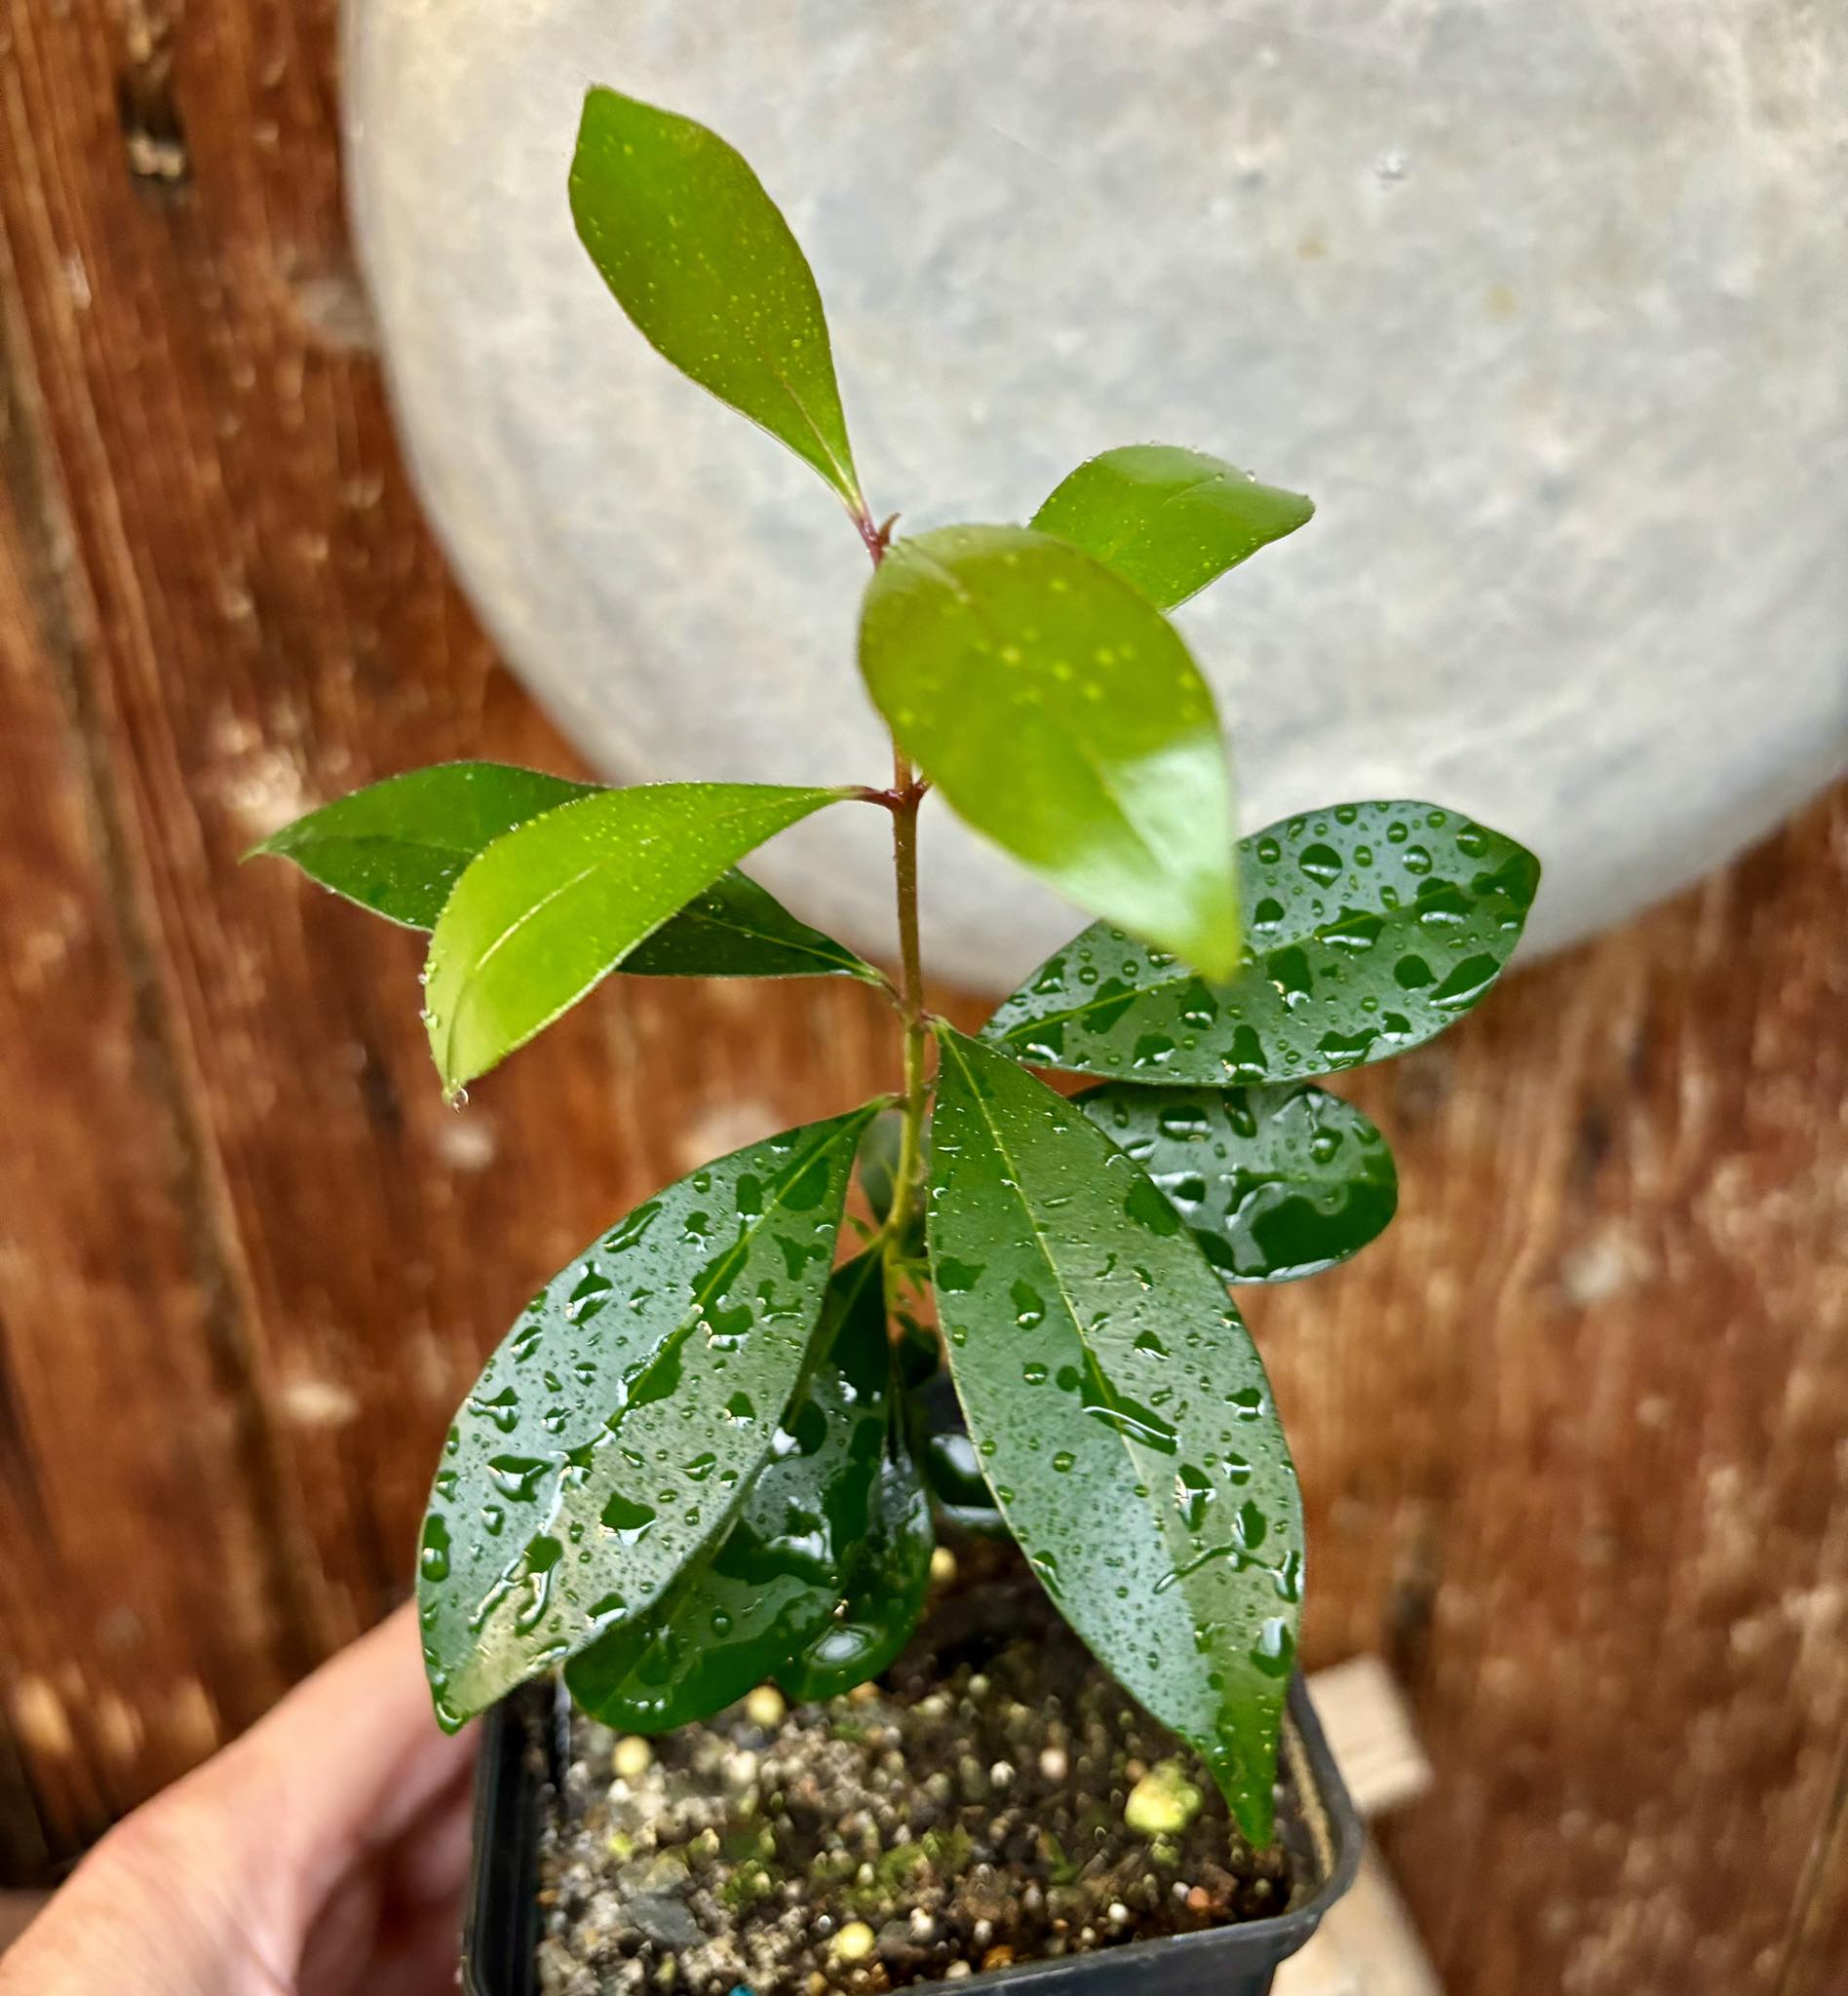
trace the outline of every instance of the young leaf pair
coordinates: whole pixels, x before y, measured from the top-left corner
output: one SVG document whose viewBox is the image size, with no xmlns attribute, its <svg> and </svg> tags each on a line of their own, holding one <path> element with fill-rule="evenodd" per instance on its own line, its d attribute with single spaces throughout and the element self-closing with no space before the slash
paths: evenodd
<svg viewBox="0 0 1848 1996">
<path fill-rule="evenodd" d="M 879 975 L 845 946 L 801 923 L 732 864 L 759 842 L 851 791 L 750 785 L 677 784 L 608 789 L 488 762 L 463 762 L 411 772 L 347 796 L 289 825 L 255 851 L 290 860 L 323 885 L 405 926 L 433 931 L 425 975 L 425 1023 L 444 1091 L 452 1094 L 520 1046 L 617 968 L 636 975 L 768 978 L 843 975 L 877 980 Z"/>
<path fill-rule="evenodd" d="M 624 312 L 666 360 L 786 443 L 833 487 L 881 563 L 866 600 L 859 642 L 863 680 L 899 746 L 959 816 L 1071 900 L 1222 977 L 1238 962 L 1239 912 L 1230 853 L 1234 820 L 1223 744 L 1206 682 L 1162 612 L 1310 516 L 1311 506 L 1202 454 L 1151 445 L 1111 452 L 1075 472 L 1041 507 L 1031 525 L 954 526 L 887 545 L 865 500 L 850 442 L 818 287 L 789 225 L 742 157 L 702 125 L 601 88 L 588 95 L 569 179 L 572 210 L 583 242 Z"/>
</svg>

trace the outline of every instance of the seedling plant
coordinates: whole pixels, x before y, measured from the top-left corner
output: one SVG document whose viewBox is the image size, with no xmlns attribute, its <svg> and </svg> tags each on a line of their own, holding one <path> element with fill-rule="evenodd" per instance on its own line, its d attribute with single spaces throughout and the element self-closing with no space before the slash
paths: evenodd
<svg viewBox="0 0 1848 1996">
<path fill-rule="evenodd" d="M 886 1668 L 920 1615 L 938 1512 L 1012 1535 L 1061 1612 L 1125 1688 L 1195 1748 L 1253 1843 L 1271 1838 L 1282 1705 L 1293 1665 L 1305 1569 L 1300 1494 L 1271 1390 L 1232 1291 L 1326 1269 L 1376 1237 L 1396 1208 L 1396 1171 L 1379 1132 L 1316 1079 L 1426 1042 L 1481 1000 L 1518 940 L 1540 871 L 1529 852 L 1460 812 L 1419 801 L 1337 801 L 1240 840 L 1214 699 L 1167 611 L 1311 517 L 1311 503 L 1196 451 L 1156 444 L 1111 449 L 1075 469 L 1024 524 L 969 524 L 897 538 L 868 504 L 855 467 L 816 281 L 785 219 L 736 150 L 691 120 L 600 88 L 588 96 L 568 185 L 579 237 L 625 313 L 667 361 L 787 444 L 834 489 L 872 561 L 858 635 L 861 676 L 894 742 L 890 783 L 590 785 L 486 761 L 438 765 L 381 782 L 298 820 L 263 845 L 350 900 L 429 936 L 423 1017 L 443 1088 L 453 1098 L 609 976 L 862 979 L 891 999 L 903 1032 L 893 1094 L 718 1157 L 623 1216 L 544 1286 L 490 1358 L 448 1430 L 422 1532 L 418 1593 L 436 1712 L 450 1728 L 557 1666 L 582 1707 L 625 1731 L 653 1733 L 715 1712 L 769 1677 L 802 1701 L 841 1692 Z M 927 1012 L 917 912 L 919 809 L 928 793 L 1096 920 L 967 1036 Z M 837 807 L 884 811 L 892 824 L 899 968 L 891 977 L 784 909 L 738 863 L 798 820 Z M 1085 1093 L 1061 1095 L 1034 1068 L 1088 1078 Z M 856 1168 L 871 1219 L 845 1219 Z"/>
</svg>

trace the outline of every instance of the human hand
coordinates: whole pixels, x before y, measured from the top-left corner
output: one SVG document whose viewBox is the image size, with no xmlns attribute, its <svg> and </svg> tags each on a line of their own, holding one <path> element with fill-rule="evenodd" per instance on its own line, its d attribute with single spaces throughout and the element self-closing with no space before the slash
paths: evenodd
<svg viewBox="0 0 1848 1996">
<path fill-rule="evenodd" d="M 468 1862 L 470 1744 L 438 1731 L 424 1685 L 413 1608 L 405 1608 L 324 1667 L 232 1746 L 117 1825 L 87 1858 L 0 1963 L 0 1996 L 432 1996 L 454 1988 L 459 1897 Z"/>
</svg>

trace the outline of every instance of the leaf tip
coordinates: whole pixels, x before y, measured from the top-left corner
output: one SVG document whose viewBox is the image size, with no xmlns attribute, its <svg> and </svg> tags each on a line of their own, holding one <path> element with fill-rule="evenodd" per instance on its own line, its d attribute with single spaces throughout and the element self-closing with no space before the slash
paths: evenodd
<svg viewBox="0 0 1848 1996">
<path fill-rule="evenodd" d="M 310 824 L 322 815 L 320 807 L 289 821 L 241 852 L 237 858 L 240 864 L 260 857 L 295 859 L 299 836 Z"/>
<path fill-rule="evenodd" d="M 1236 1825 L 1254 1850 L 1265 1850 L 1275 1841 L 1275 1802 L 1270 1788 L 1247 1785 L 1233 1778 L 1220 1784 Z"/>
<path fill-rule="evenodd" d="M 1177 953 L 1212 984 L 1229 982 L 1237 974 L 1243 961 L 1245 940 L 1243 925 L 1235 900 L 1211 913 Z"/>
</svg>

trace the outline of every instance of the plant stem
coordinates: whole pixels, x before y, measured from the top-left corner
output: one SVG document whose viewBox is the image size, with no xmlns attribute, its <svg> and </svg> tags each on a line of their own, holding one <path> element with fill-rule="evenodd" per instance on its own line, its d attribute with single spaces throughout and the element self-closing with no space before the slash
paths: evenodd
<svg viewBox="0 0 1848 1996">
<path fill-rule="evenodd" d="M 924 1011 L 917 895 L 917 825 L 923 790 L 907 759 L 895 747 L 894 767 L 893 844 L 901 963 L 898 1002 L 904 1029 L 903 1052 L 904 1084 L 900 1154 L 895 1173 L 893 1228 L 895 1238 L 903 1241 L 922 1197 L 922 1125 L 927 1096 L 926 1059 L 928 1035 Z"/>
<path fill-rule="evenodd" d="M 919 809 L 926 787 L 895 738 L 893 742 L 893 782 L 891 790 L 876 798 L 891 810 L 901 975 L 894 997 L 903 1026 L 902 1131 L 892 1208 L 886 1226 L 888 1240 L 902 1245 L 922 1203 L 923 1122 L 929 1090 L 927 1071 L 928 1034 L 924 1005 L 917 896 Z M 855 519 L 875 570 L 882 563 L 897 515 L 876 525 L 866 508 Z"/>
</svg>

